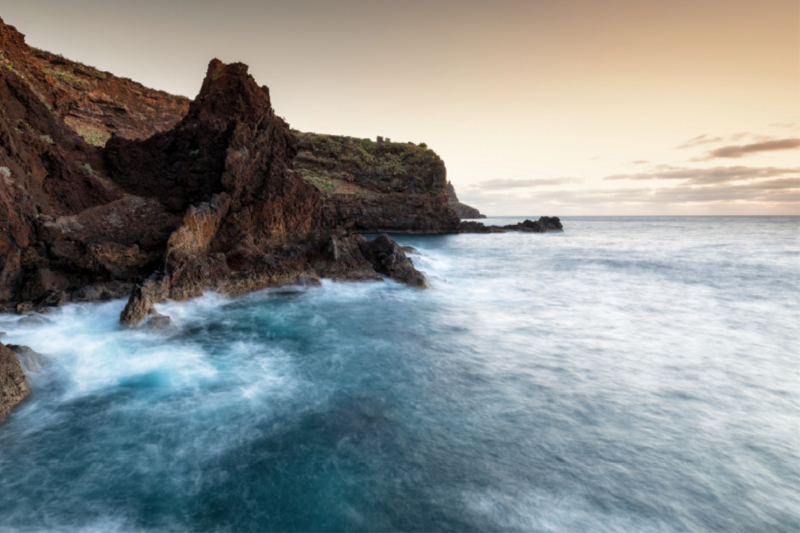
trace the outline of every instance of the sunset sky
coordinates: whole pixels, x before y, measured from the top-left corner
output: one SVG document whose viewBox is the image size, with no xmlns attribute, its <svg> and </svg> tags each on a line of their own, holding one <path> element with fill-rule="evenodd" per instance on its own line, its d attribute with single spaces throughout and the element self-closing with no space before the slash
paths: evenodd
<svg viewBox="0 0 800 533">
<path fill-rule="evenodd" d="M 797 0 L 540 0 L 512 1 L 430 0 L 426 1 L 334 0 L 243 1 L 0 0 L 0 16 L 27 36 L 28 43 L 157 88 L 192 97 L 196 96 L 210 58 L 247 63 L 257 81 L 270 87 L 274 108 L 295 128 L 306 131 L 426 143 L 442 157 L 461 200 L 491 215 L 535 215 L 800 214 L 800 5 Z"/>
</svg>

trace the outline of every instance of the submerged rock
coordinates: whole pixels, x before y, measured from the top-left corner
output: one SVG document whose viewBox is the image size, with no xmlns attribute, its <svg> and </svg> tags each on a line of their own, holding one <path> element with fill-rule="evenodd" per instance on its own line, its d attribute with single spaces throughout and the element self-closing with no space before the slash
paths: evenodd
<svg viewBox="0 0 800 533">
<path fill-rule="evenodd" d="M 178 330 L 177 326 L 171 317 L 155 312 L 149 316 L 144 323 L 143 328 L 147 330 L 154 331 L 168 332 Z"/>
<path fill-rule="evenodd" d="M 16 406 L 29 396 L 30 392 L 30 388 L 25 373 L 17 356 L 11 349 L 0 343 L 0 421 L 4 420 L 12 410 Z"/>
</svg>

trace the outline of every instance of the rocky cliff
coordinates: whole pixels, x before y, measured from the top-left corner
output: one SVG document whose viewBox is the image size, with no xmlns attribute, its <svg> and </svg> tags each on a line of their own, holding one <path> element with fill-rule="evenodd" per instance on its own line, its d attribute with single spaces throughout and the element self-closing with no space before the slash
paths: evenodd
<svg viewBox="0 0 800 533">
<path fill-rule="evenodd" d="M 236 292 L 299 279 L 326 276 L 347 279 L 379 278 L 381 274 L 401 280 L 400 269 L 385 269 L 386 247 L 334 229 L 326 220 L 321 193 L 292 169 L 297 152 L 296 137 L 273 110 L 268 89 L 257 84 L 244 64 L 210 63 L 198 97 L 190 104 L 126 81 L 27 47 L 23 35 L 0 21 L 0 302 L 21 313 L 35 306 L 122 297 L 155 274 L 159 297 L 186 298 L 210 287 Z M 88 142 L 76 129 L 73 119 L 113 135 L 102 147 Z M 159 103 L 162 107 L 135 111 L 140 102 Z M 100 103 L 118 101 L 117 107 Z"/>
<path fill-rule="evenodd" d="M 89 143 L 98 146 L 104 146 L 106 141 L 113 135 L 129 139 L 145 139 L 158 132 L 170 129 L 187 114 L 191 99 L 148 88 L 127 78 L 116 77 L 113 73 L 100 71 L 94 68 L 36 48 L 30 48 L 32 59 L 43 73 L 50 90 L 46 98 L 48 102 L 64 119 L 66 124 Z"/>
<path fill-rule="evenodd" d="M 244 64 L 211 61 L 198 97 L 190 103 L 27 47 L 23 35 L 0 20 L 0 303 L 6 311 L 28 312 L 36 307 L 130 296 L 120 321 L 128 327 L 169 327 L 170 319 L 154 313 L 153 305 L 166 298 L 180 299 L 195 296 L 207 288 L 237 293 L 290 282 L 314 283 L 321 277 L 350 280 L 391 278 L 420 288 L 427 283 L 395 241 L 384 235 L 371 241 L 344 230 L 349 225 L 332 223 L 319 190 L 293 169 L 298 141 L 286 122 L 274 113 L 268 88 L 257 84 Z M 3 347 L 0 351 L 0 418 L 28 394 L 27 384 L 16 357 Z M 430 181 L 426 191 L 439 186 Z"/>
<path fill-rule="evenodd" d="M 338 227 L 365 232 L 381 232 L 458 233 L 459 219 L 448 203 L 446 169 L 443 161 L 431 150 L 425 146 L 410 143 L 374 142 L 368 139 L 297 132 L 298 152 L 295 162 L 296 171 L 320 192 L 323 204 L 324 224 L 328 227 Z"/>
<path fill-rule="evenodd" d="M 486 218 L 486 216 L 480 213 L 478 209 L 467 205 L 460 202 L 456 194 L 455 188 L 452 183 L 448 181 L 447 184 L 447 188 L 449 199 L 449 204 L 450 206 L 460 219 L 479 219 Z"/>
</svg>

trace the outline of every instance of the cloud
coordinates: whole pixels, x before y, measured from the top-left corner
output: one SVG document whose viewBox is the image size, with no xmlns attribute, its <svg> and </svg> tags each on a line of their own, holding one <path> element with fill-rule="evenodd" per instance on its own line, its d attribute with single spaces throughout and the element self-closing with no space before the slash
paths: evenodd
<svg viewBox="0 0 800 533">
<path fill-rule="evenodd" d="M 770 124 L 771 127 L 775 127 L 782 128 L 791 129 L 793 128 L 798 124 L 794 122 L 784 122 L 782 123 L 776 123 Z"/>
<path fill-rule="evenodd" d="M 581 183 L 583 180 L 579 178 L 553 178 L 551 179 L 539 179 L 517 180 L 510 179 L 502 180 L 493 180 L 481 182 L 474 186 L 473 189 L 492 190 L 500 190 L 549 186 L 555 186 L 578 183 Z"/>
<path fill-rule="evenodd" d="M 795 149 L 800 148 L 800 139 L 794 138 L 786 139 L 771 140 L 744 145 L 725 146 L 714 150 L 708 153 L 706 157 L 702 159 L 693 159 L 697 161 L 713 159 L 714 158 L 738 158 L 757 153 L 774 151 Z"/>
<path fill-rule="evenodd" d="M 694 138 L 679 146 L 675 149 L 681 149 L 693 147 L 699 145 L 718 142 L 722 141 L 724 139 L 721 137 L 716 137 L 710 138 L 707 134 L 703 134 Z"/>
<path fill-rule="evenodd" d="M 743 184 L 726 183 L 709 186 L 693 186 L 682 184 L 674 187 L 605 189 L 550 191 L 537 191 L 531 194 L 530 201 L 534 204 L 556 204 L 590 206 L 620 204 L 654 205 L 741 202 L 779 204 L 800 204 L 800 178 L 780 178 L 775 179 L 755 181 Z"/>
<path fill-rule="evenodd" d="M 694 169 L 683 167 L 675 167 L 667 165 L 659 165 L 658 170 L 652 172 L 610 175 L 602 179 L 607 180 L 686 180 L 688 185 L 704 185 L 737 181 L 782 177 L 788 175 L 796 175 L 800 172 L 799 168 L 753 167 L 740 166 L 724 167 L 717 167 L 702 169 Z"/>
<path fill-rule="evenodd" d="M 631 164 L 646 164 L 650 162 L 646 160 L 636 160 L 631 162 L 633 163 Z"/>
<path fill-rule="evenodd" d="M 745 214 L 797 214 L 800 209 L 800 178 L 793 177 L 754 180 L 747 182 L 726 182 L 709 185 L 691 185 L 679 182 L 675 185 L 655 182 L 654 187 L 599 188 L 589 189 L 534 189 L 523 195 L 518 191 L 503 191 L 488 193 L 476 191 L 466 201 L 472 205 L 480 205 L 483 211 L 506 213 L 512 208 L 519 213 L 534 214 L 575 214 L 606 215 L 683 213 L 688 214 L 718 214 L 722 212 Z"/>
</svg>

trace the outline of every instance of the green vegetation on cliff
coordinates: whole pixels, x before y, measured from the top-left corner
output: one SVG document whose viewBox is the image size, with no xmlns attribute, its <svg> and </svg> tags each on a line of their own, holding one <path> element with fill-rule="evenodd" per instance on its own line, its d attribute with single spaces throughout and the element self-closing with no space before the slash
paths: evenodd
<svg viewBox="0 0 800 533">
<path fill-rule="evenodd" d="M 410 143 L 398 143 L 384 142 L 379 144 L 369 139 L 299 132 L 295 131 L 298 141 L 298 155 L 296 159 L 296 168 L 306 180 L 315 185 L 323 194 L 335 190 L 343 185 L 336 182 L 356 183 L 368 189 L 403 191 L 421 194 L 438 194 L 441 185 L 436 178 L 445 169 L 441 159 L 430 149 Z"/>
<path fill-rule="evenodd" d="M 447 232 L 458 231 L 458 218 L 447 203 L 446 168 L 441 158 L 424 144 L 381 142 L 358 138 L 293 131 L 298 141 L 298 153 L 294 161 L 295 170 L 307 181 L 318 189 L 325 204 L 325 212 L 330 225 L 364 230 Z"/>
</svg>

